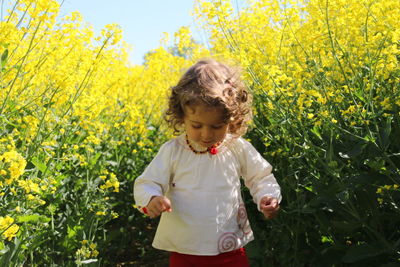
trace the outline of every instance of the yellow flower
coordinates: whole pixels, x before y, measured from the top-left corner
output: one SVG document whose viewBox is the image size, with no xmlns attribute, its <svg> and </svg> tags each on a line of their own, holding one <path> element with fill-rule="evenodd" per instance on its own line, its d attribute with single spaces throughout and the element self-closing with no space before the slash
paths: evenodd
<svg viewBox="0 0 400 267">
<path fill-rule="evenodd" d="M 3 217 L 1 215 L 0 220 L 0 230 L 3 230 L 9 227 L 14 221 L 14 219 L 13 218 L 9 216 Z"/>
<path fill-rule="evenodd" d="M 390 190 L 392 186 L 390 185 L 386 185 L 382 187 L 385 188 L 383 189 Z"/>
<path fill-rule="evenodd" d="M 10 174 L 10 178 L 6 181 L 7 184 L 11 184 L 13 180 L 18 179 L 24 172 L 26 164 L 27 164 L 26 161 L 18 152 L 14 151 L 4 152 L 0 157 L 0 160 L 2 160 L 6 163 L 6 167 L 8 164 L 8 170 Z"/>
<path fill-rule="evenodd" d="M 104 182 L 106 183 L 100 186 L 100 188 L 104 190 L 109 188 L 114 187 L 114 192 L 119 192 L 119 182 L 115 174 L 114 173 L 110 173 L 110 178 Z M 104 181 L 105 177 L 106 176 L 100 176 Z"/>
<path fill-rule="evenodd" d="M 11 239 L 15 237 L 17 232 L 18 232 L 19 228 L 19 226 L 15 224 L 14 224 L 10 226 L 7 230 L 3 232 L 3 236 L 9 241 L 11 241 Z"/>
<path fill-rule="evenodd" d="M 386 97 L 380 104 L 384 109 L 388 110 L 392 109 L 391 108 L 390 98 L 388 97 Z"/>
<path fill-rule="evenodd" d="M 14 237 L 15 237 L 19 229 L 19 226 L 15 224 L 14 223 L 14 219 L 9 216 L 3 217 L 1 215 L 0 220 L 0 232 L 4 232 L 1 234 L 9 241 Z"/>
<path fill-rule="evenodd" d="M 93 250 L 91 253 L 92 257 L 97 257 L 99 254 L 100 253 L 96 250 Z"/>
<path fill-rule="evenodd" d="M 39 193 L 40 191 L 39 185 L 36 183 L 30 180 L 25 180 L 27 181 L 21 180 L 19 180 L 18 183 L 18 185 L 24 189 L 26 193 L 30 193 L 31 192 L 35 193 Z"/>
</svg>

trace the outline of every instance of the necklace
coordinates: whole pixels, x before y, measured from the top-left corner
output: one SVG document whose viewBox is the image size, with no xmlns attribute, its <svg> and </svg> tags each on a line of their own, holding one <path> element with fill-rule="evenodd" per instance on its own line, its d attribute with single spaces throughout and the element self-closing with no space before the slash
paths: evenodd
<svg viewBox="0 0 400 267">
<path fill-rule="evenodd" d="M 193 153 L 194 152 L 196 154 L 203 154 L 208 152 L 209 153 L 213 155 L 217 154 L 218 153 L 218 149 L 216 148 L 223 142 L 221 141 L 215 144 L 210 147 L 209 147 L 205 150 L 201 151 L 195 150 L 188 140 L 188 136 L 186 134 L 186 142 L 189 147 Z"/>
</svg>

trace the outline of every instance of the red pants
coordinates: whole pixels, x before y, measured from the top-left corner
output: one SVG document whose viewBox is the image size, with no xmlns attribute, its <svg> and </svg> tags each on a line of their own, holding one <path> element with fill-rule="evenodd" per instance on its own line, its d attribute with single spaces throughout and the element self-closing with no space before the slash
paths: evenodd
<svg viewBox="0 0 400 267">
<path fill-rule="evenodd" d="M 244 248 L 232 251 L 213 256 L 206 256 L 190 255 L 173 252 L 170 253 L 169 267 L 222 267 L 250 267 L 248 259 Z"/>
</svg>

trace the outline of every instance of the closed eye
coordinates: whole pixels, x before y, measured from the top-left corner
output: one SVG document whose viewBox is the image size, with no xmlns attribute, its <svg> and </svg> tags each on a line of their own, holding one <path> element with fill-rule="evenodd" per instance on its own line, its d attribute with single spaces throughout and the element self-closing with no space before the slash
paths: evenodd
<svg viewBox="0 0 400 267">
<path fill-rule="evenodd" d="M 192 128 L 196 129 L 200 129 L 201 127 L 201 125 L 192 125 Z"/>
<path fill-rule="evenodd" d="M 214 129 L 220 129 L 225 125 L 218 125 L 216 126 L 210 126 Z"/>
</svg>

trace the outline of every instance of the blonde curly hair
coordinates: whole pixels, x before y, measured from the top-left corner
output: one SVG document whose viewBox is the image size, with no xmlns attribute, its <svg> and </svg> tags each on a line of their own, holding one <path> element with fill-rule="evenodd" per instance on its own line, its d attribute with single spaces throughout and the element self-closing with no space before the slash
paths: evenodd
<svg viewBox="0 0 400 267">
<path fill-rule="evenodd" d="M 175 134 L 179 133 L 183 124 L 185 115 L 184 111 L 186 106 L 204 105 L 211 107 L 222 108 L 224 122 L 229 124 L 228 132 L 235 136 L 242 136 L 247 130 L 248 123 L 251 118 L 251 97 L 240 77 L 240 72 L 236 69 L 219 62 L 212 59 L 204 59 L 199 61 L 188 69 L 179 81 L 177 85 L 172 87 L 167 112 L 166 110 L 165 119 L 170 126 L 173 127 Z"/>
</svg>

